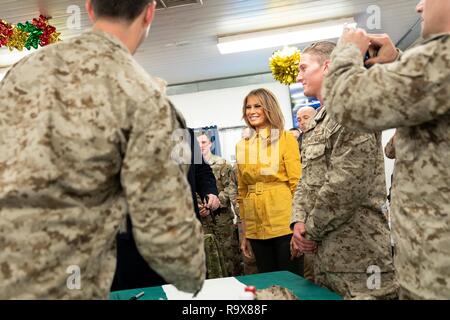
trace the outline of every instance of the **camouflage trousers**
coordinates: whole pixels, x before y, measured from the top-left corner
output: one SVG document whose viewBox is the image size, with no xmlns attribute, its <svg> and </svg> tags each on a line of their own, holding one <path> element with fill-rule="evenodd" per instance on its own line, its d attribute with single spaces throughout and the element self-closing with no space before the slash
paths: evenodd
<svg viewBox="0 0 450 320">
<path fill-rule="evenodd" d="M 314 254 L 306 253 L 304 255 L 304 278 L 312 282 L 314 282 L 314 259 L 315 255 Z"/>
<path fill-rule="evenodd" d="M 370 285 L 368 283 L 369 275 L 364 273 L 334 273 L 330 272 L 318 273 L 316 271 L 315 278 L 315 283 L 319 285 L 327 288 L 341 295 L 347 300 L 390 300 L 398 298 L 398 286 L 396 281 L 394 272 L 389 272 L 381 273 L 381 277 L 380 288 L 370 289 Z"/>
<path fill-rule="evenodd" d="M 204 237 L 205 252 L 206 262 L 206 267 L 207 271 L 206 278 L 209 279 L 220 278 L 229 276 L 228 274 L 220 246 L 220 245 L 216 238 L 213 234 L 205 234 Z"/>
<path fill-rule="evenodd" d="M 213 234 L 217 241 L 225 266 L 226 272 L 226 276 L 237 276 L 242 275 L 242 261 L 239 246 L 238 231 L 236 226 L 234 225 L 233 220 L 234 216 L 232 212 L 227 211 L 222 213 L 219 215 L 210 215 L 201 219 L 203 229 L 205 234 Z"/>
</svg>

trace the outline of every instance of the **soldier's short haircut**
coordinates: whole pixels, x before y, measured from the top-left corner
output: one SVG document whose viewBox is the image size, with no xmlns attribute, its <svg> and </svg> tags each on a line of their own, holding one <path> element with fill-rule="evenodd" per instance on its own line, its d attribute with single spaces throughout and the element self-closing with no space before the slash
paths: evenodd
<svg viewBox="0 0 450 320">
<path fill-rule="evenodd" d="M 305 49 L 303 50 L 303 54 L 309 54 L 314 56 L 318 58 L 318 60 L 321 65 L 327 60 L 331 58 L 331 55 L 336 46 L 337 45 L 333 42 L 327 41 L 320 41 L 314 43 Z"/>
<path fill-rule="evenodd" d="M 151 4 L 155 0 L 91 0 L 92 6 L 97 17 L 115 19 L 120 20 L 124 20 L 130 22 L 137 18 L 143 11 L 147 5 Z"/>
<path fill-rule="evenodd" d="M 195 134 L 197 138 L 201 137 L 202 136 L 206 136 L 209 141 L 211 142 L 211 138 L 206 131 L 201 131 Z"/>
</svg>

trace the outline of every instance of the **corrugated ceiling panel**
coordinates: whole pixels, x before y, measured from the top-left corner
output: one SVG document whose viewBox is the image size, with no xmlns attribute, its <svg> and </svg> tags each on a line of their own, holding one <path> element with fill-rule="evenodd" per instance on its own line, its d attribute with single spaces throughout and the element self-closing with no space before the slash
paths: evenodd
<svg viewBox="0 0 450 320">
<path fill-rule="evenodd" d="M 382 29 L 370 32 L 386 32 L 396 41 L 400 39 L 418 19 L 414 10 L 417 0 L 271 0 L 203 0 L 203 5 L 190 5 L 157 11 L 150 35 L 136 55 L 137 60 L 151 73 L 166 79 L 172 84 L 212 78 L 217 78 L 269 71 L 267 60 L 273 49 L 221 56 L 217 49 L 217 36 L 304 23 L 353 15 L 359 24 L 364 27 L 369 16 L 366 11 L 370 5 L 378 5 L 381 10 Z M 49 14 L 53 16 L 52 22 L 63 34 L 63 39 L 80 34 L 81 30 L 67 29 L 67 20 L 70 15 L 67 10 L 70 5 L 78 6 L 82 12 L 81 29 L 87 29 L 90 25 L 89 20 L 84 10 L 84 0 L 39 0 L 47 4 Z M 38 16 L 38 0 L 0 0 L 0 18 L 16 23 Z M 180 3 L 184 0 L 166 0 L 166 3 Z"/>
</svg>

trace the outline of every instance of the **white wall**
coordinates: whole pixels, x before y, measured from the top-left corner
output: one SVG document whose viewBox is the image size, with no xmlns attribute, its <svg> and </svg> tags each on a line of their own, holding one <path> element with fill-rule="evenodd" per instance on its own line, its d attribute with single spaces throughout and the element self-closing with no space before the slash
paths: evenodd
<svg viewBox="0 0 450 320">
<path fill-rule="evenodd" d="M 184 115 L 188 126 L 193 128 L 216 125 L 220 128 L 238 126 L 245 126 L 245 122 L 242 119 L 242 105 L 244 97 L 252 90 L 258 88 L 266 88 L 270 90 L 277 96 L 284 115 L 287 129 L 292 128 L 292 118 L 289 93 L 288 87 L 277 83 L 267 83 L 263 84 L 199 92 L 171 96 L 170 98 L 180 112 Z M 229 161 L 234 161 L 236 143 L 241 139 L 241 129 L 219 131 L 222 152 L 222 156 Z M 385 157 L 385 164 L 386 186 L 388 191 L 391 185 L 391 176 L 394 166 L 394 161 Z M 387 143 L 394 133 L 394 129 L 383 131 L 382 141 L 383 151 Z"/>
<path fill-rule="evenodd" d="M 245 96 L 252 90 L 258 88 L 265 88 L 270 90 L 275 94 L 278 99 L 286 121 L 286 128 L 292 127 L 292 118 L 290 110 L 290 100 L 288 87 L 277 83 L 266 83 L 264 84 L 252 85 L 241 87 L 205 91 L 171 96 L 170 98 L 176 107 L 185 116 L 188 127 L 201 127 L 213 125 L 217 125 L 219 128 L 224 127 L 229 127 L 241 125 L 246 125 L 242 118 L 242 106 Z"/>
<path fill-rule="evenodd" d="M 244 98 L 251 90 L 259 88 L 264 88 L 268 89 L 274 93 L 278 100 L 285 118 L 285 127 L 288 129 L 293 126 L 288 87 L 275 82 L 231 88 L 213 90 L 170 96 L 171 100 L 177 109 L 182 113 L 186 120 L 188 126 L 194 128 L 216 125 L 220 128 L 224 128 L 238 126 L 247 126 L 242 118 L 242 107 Z M 229 161 L 234 161 L 236 143 L 240 140 L 242 129 L 233 129 L 231 130 L 219 131 L 222 154 L 223 157 Z"/>
</svg>

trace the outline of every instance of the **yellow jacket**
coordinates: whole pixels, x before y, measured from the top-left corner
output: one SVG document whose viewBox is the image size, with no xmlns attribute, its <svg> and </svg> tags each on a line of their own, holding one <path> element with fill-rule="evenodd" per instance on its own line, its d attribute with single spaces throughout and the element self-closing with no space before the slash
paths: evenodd
<svg viewBox="0 0 450 320">
<path fill-rule="evenodd" d="M 297 141 L 291 133 L 285 131 L 281 132 L 278 141 L 272 138 L 276 135 L 271 135 L 269 129 L 264 129 L 249 138 L 243 139 L 236 145 L 236 156 L 238 168 L 238 182 L 240 217 L 245 226 L 245 237 L 252 239 L 268 239 L 293 233 L 289 228 L 292 211 L 292 199 L 301 175 L 301 167 L 299 150 Z"/>
</svg>

